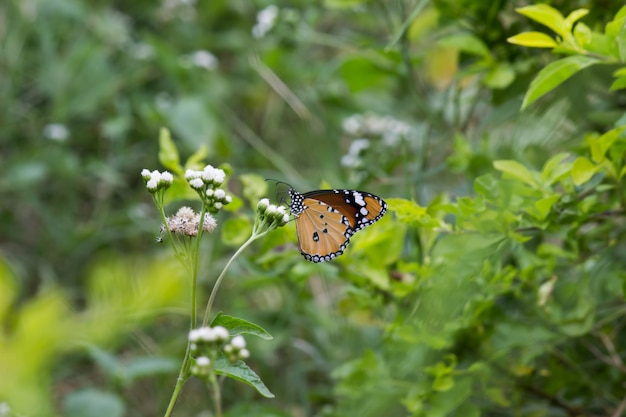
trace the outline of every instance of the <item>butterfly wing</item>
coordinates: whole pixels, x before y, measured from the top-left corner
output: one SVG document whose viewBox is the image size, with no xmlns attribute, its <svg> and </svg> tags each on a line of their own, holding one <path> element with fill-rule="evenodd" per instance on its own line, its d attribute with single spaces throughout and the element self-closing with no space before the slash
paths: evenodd
<svg viewBox="0 0 626 417">
<path fill-rule="evenodd" d="M 300 251 L 307 260 L 314 262 L 321 262 L 330 260 L 342 254 L 349 243 L 349 237 L 352 235 L 348 219 L 339 211 L 319 200 L 305 198 L 303 202 L 304 208 L 302 212 L 296 219 L 296 228 L 299 246 Z"/>
<path fill-rule="evenodd" d="M 300 250 L 306 259 L 315 262 L 321 262 L 330 260 L 342 254 L 349 242 L 349 238 L 359 230 L 376 222 L 385 214 L 387 206 L 384 200 L 370 193 L 354 190 L 317 190 L 302 194 L 292 189 L 289 191 L 291 199 L 290 209 L 296 218 L 296 227 Z"/>
</svg>

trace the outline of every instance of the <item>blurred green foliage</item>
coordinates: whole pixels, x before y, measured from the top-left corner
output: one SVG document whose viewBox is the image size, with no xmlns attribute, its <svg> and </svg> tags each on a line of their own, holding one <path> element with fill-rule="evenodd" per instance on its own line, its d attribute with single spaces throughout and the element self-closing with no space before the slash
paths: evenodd
<svg viewBox="0 0 626 417">
<path fill-rule="evenodd" d="M 354 237 L 346 254 L 329 264 L 307 264 L 297 252 L 292 224 L 277 230 L 247 250 L 230 271 L 216 302 L 223 313 L 256 322 L 276 337 L 271 341 L 250 341 L 250 365 L 277 398 L 267 401 L 243 384 L 226 384 L 223 392 L 228 415 L 300 416 L 523 416 L 618 415 L 624 408 L 626 282 L 624 208 L 624 94 L 610 89 L 620 65 L 592 66 L 580 71 L 520 112 L 524 96 L 541 69 L 563 56 L 506 42 L 521 32 L 549 30 L 514 11 L 528 2 L 335 0 L 280 2 L 274 11 L 266 1 L 148 1 L 10 0 L 0 3 L 0 252 L 0 402 L 11 407 L 10 415 L 92 415 L 96 403 L 110 416 L 163 414 L 185 346 L 189 282 L 164 247 L 154 243 L 160 221 L 138 174 L 142 168 L 157 169 L 159 128 L 168 126 L 184 160 L 231 165 L 234 176 L 228 187 L 238 199 L 232 211 L 218 218 L 220 234 L 205 237 L 200 279 L 205 290 L 249 232 L 256 200 L 282 192 L 262 181 L 265 177 L 289 182 L 301 191 L 328 186 L 366 189 L 387 199 L 391 213 Z M 591 7 L 581 20 L 590 30 L 602 34 L 624 4 L 620 0 L 546 2 L 566 16 L 575 9 Z M 209 408 L 204 386 L 188 382 L 175 413 L 194 416 Z"/>
</svg>

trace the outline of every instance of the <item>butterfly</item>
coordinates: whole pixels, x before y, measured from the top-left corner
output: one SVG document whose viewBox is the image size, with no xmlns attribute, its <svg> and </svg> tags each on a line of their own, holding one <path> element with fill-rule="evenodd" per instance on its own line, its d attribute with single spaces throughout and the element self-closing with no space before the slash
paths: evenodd
<svg viewBox="0 0 626 417">
<path fill-rule="evenodd" d="M 307 260 L 314 262 L 323 262 L 331 260 L 342 254 L 349 243 L 350 238 L 358 231 L 378 221 L 386 213 L 387 205 L 385 201 L 379 197 L 370 193 L 356 190 L 333 189 L 329 190 L 316 190 L 301 194 L 291 187 L 288 192 L 291 200 L 289 207 L 291 214 L 295 217 L 295 221 L 299 247 L 302 254 Z"/>
</svg>

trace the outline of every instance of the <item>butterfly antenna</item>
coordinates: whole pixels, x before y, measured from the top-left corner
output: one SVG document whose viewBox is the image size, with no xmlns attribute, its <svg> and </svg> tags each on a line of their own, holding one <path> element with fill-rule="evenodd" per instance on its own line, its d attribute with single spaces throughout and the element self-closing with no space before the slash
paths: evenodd
<svg viewBox="0 0 626 417">
<path fill-rule="evenodd" d="M 266 178 L 265 181 L 270 181 L 275 182 L 276 185 L 283 184 L 289 187 L 290 188 L 294 188 L 289 183 L 282 181 L 274 179 L 268 178 Z"/>
</svg>

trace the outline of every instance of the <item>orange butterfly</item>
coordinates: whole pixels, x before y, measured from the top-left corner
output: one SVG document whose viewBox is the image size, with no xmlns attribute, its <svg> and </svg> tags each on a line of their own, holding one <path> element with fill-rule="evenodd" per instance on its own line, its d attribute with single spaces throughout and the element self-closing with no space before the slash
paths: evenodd
<svg viewBox="0 0 626 417">
<path fill-rule="evenodd" d="M 307 260 L 314 262 L 325 262 L 341 255 L 349 243 L 350 237 L 360 230 L 376 222 L 386 213 L 387 205 L 383 199 L 370 193 L 354 190 L 316 190 L 301 194 L 291 187 L 288 193 L 291 199 L 290 210 L 295 218 L 296 228 L 300 251 Z"/>
</svg>

